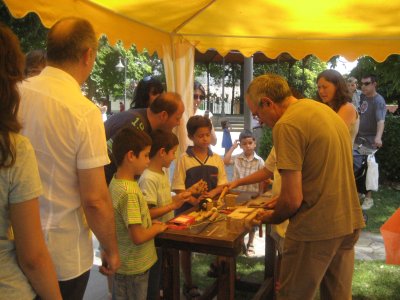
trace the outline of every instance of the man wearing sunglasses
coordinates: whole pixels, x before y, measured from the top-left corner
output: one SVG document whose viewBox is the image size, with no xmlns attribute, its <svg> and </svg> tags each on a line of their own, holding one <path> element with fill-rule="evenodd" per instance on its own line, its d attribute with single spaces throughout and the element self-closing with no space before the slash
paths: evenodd
<svg viewBox="0 0 400 300">
<path fill-rule="evenodd" d="M 374 149 L 382 147 L 382 135 L 384 130 L 384 126 L 386 111 L 386 104 L 384 98 L 376 91 L 377 83 L 375 75 L 364 75 L 361 80 L 361 87 L 362 93 L 360 97 L 360 105 L 359 109 L 360 115 L 360 122 L 359 131 L 356 139 L 362 138 L 367 141 L 365 146 L 374 148 Z M 371 191 L 366 191 L 366 195 L 362 207 L 365 211 L 369 209 L 373 206 L 373 201 L 371 197 Z"/>
</svg>

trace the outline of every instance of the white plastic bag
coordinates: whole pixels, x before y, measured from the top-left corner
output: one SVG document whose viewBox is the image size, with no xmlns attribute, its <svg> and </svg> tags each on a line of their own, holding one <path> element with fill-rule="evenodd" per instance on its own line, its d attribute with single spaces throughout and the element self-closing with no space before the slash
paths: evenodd
<svg viewBox="0 0 400 300">
<path fill-rule="evenodd" d="M 368 155 L 367 161 L 368 169 L 367 167 L 366 180 L 366 190 L 369 191 L 378 191 L 379 181 L 379 175 L 378 164 L 375 159 L 374 154 L 370 155 Z"/>
</svg>

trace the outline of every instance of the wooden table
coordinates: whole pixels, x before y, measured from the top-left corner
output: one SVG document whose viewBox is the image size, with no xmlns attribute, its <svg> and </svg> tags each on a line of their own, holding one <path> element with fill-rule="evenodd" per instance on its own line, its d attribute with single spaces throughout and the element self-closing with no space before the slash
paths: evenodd
<svg viewBox="0 0 400 300">
<path fill-rule="evenodd" d="M 177 230 L 173 230 L 169 229 L 156 237 L 156 245 L 162 247 L 163 253 L 163 291 L 165 299 L 180 299 L 180 271 L 179 250 L 184 250 L 220 256 L 221 261 L 219 268 L 218 277 L 213 285 L 203 293 L 201 299 L 212 299 L 216 294 L 218 299 L 234 299 L 236 267 L 236 257 L 241 252 L 242 246 L 242 241 L 248 231 L 244 226 L 240 228 L 235 227 L 235 231 L 227 229 L 227 220 L 212 223 L 199 233 L 194 233 L 191 229 Z M 265 272 L 265 280 L 254 299 L 261 299 L 272 298 L 273 294 L 273 279 L 276 253 L 275 248 L 275 244 L 268 235 L 266 241 Z M 251 196 L 246 194 L 240 196 L 245 198 Z"/>
</svg>

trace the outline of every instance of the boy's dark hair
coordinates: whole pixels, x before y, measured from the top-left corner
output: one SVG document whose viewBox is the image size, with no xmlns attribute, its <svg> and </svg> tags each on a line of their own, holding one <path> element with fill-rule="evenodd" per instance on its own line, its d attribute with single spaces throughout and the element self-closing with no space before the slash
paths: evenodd
<svg viewBox="0 0 400 300">
<path fill-rule="evenodd" d="M 164 148 L 166 152 L 169 152 L 171 149 L 179 144 L 178 138 L 177 137 L 174 133 L 165 131 L 160 129 L 155 129 L 157 130 L 152 131 L 150 135 L 150 136 L 152 140 L 152 146 L 150 152 L 150 158 L 153 158 L 157 153 L 160 149 Z"/>
<path fill-rule="evenodd" d="M 121 166 L 125 156 L 129 151 L 133 151 L 134 154 L 137 158 L 142 150 L 143 151 L 147 146 L 152 146 L 152 141 L 149 135 L 145 132 L 132 127 L 125 127 L 118 132 L 113 140 L 112 149 L 114 160 L 117 166 Z"/>
<path fill-rule="evenodd" d="M 186 126 L 189 138 L 190 137 L 194 136 L 195 132 L 200 128 L 207 127 L 211 130 L 210 131 L 212 130 L 212 125 L 210 119 L 206 118 L 207 117 L 196 115 L 198 116 L 194 116 L 190 117 L 186 125 Z"/>
<path fill-rule="evenodd" d="M 246 129 L 242 131 L 239 136 L 239 141 L 243 141 L 241 140 L 248 138 L 252 138 L 255 142 L 255 138 L 253 134 L 250 130 Z"/>
</svg>

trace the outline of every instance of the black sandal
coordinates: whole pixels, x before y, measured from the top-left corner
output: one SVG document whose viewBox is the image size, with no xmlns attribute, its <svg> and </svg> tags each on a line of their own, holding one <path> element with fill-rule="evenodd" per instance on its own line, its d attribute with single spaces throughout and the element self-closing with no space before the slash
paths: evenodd
<svg viewBox="0 0 400 300">
<path fill-rule="evenodd" d="M 197 286 L 195 285 L 191 285 L 190 287 L 185 284 L 183 284 L 183 293 L 186 298 L 187 299 L 189 300 L 198 298 L 201 295 L 199 290 Z"/>
</svg>

